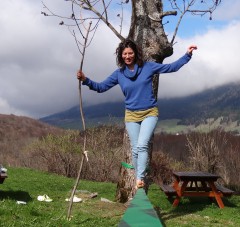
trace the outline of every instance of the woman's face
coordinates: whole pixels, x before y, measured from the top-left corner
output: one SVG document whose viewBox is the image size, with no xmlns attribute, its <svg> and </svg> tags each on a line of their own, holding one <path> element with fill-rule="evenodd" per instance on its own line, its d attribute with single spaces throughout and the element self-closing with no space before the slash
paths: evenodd
<svg viewBox="0 0 240 227">
<path fill-rule="evenodd" d="M 135 58 L 135 54 L 134 52 L 131 48 L 127 47 L 129 48 L 125 48 L 122 53 L 122 58 L 127 66 L 130 67 L 134 66 Z"/>
</svg>

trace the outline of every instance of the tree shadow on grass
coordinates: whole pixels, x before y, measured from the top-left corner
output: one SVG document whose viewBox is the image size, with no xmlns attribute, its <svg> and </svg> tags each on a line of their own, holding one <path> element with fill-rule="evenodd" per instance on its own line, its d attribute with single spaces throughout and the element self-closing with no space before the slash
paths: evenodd
<svg viewBox="0 0 240 227">
<path fill-rule="evenodd" d="M 4 191 L 0 190 L 0 200 L 7 199 L 19 201 L 23 201 L 27 202 L 32 201 L 32 199 L 28 192 L 23 191 L 19 190 L 15 191 Z"/>
</svg>

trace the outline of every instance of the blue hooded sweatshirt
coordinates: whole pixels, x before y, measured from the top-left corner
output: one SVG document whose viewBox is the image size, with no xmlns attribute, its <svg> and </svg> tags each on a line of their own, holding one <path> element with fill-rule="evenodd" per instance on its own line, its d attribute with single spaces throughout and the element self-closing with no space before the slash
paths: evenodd
<svg viewBox="0 0 240 227">
<path fill-rule="evenodd" d="M 133 111 L 146 110 L 157 106 L 157 101 L 154 96 L 153 92 L 152 83 L 153 75 L 155 74 L 176 72 L 185 64 L 191 59 L 191 55 L 187 53 L 176 61 L 172 63 L 168 64 L 163 64 L 152 62 L 144 62 L 143 66 L 139 67 L 136 63 L 134 66 L 134 70 L 130 71 L 127 67 L 120 68 L 116 70 L 108 77 L 103 81 L 99 83 L 93 81 L 88 78 L 81 84 L 87 85 L 90 89 L 101 93 L 106 91 L 118 84 L 119 84 L 123 93 L 125 97 L 125 106 L 127 110 Z"/>
</svg>

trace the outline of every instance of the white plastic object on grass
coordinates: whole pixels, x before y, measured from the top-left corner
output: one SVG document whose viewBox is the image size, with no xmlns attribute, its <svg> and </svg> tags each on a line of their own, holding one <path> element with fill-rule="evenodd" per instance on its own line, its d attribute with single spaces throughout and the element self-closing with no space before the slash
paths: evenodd
<svg viewBox="0 0 240 227">
<path fill-rule="evenodd" d="M 27 203 L 24 201 L 18 201 L 15 203 L 20 204 L 26 205 Z"/>
<path fill-rule="evenodd" d="M 37 198 L 38 202 L 39 201 L 52 202 L 52 200 L 49 196 L 45 195 L 41 195 L 43 196 L 39 195 Z"/>
<path fill-rule="evenodd" d="M 73 199 L 74 204 L 75 203 L 82 202 L 82 199 L 77 197 L 78 196 L 74 196 Z M 68 199 L 65 199 L 65 201 L 70 201 L 70 198 L 66 198 Z"/>
</svg>

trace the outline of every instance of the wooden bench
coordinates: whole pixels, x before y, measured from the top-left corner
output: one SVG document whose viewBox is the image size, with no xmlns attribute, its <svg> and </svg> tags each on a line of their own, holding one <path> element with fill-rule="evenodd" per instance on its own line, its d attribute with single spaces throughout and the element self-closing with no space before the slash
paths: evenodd
<svg viewBox="0 0 240 227">
<path fill-rule="evenodd" d="M 8 177 L 7 174 L 8 173 L 5 173 L 1 172 L 0 175 L 0 184 L 3 184 L 4 180 Z"/>
<path fill-rule="evenodd" d="M 164 185 L 160 185 L 160 187 L 165 194 L 169 197 L 171 197 L 177 195 L 177 193 L 175 189 L 170 185 L 166 185 L 162 184 Z"/>
<path fill-rule="evenodd" d="M 217 190 L 221 192 L 223 195 L 224 196 L 228 197 L 227 196 L 229 197 L 233 195 L 234 193 L 235 192 L 219 184 L 216 184 L 216 186 Z"/>
</svg>

